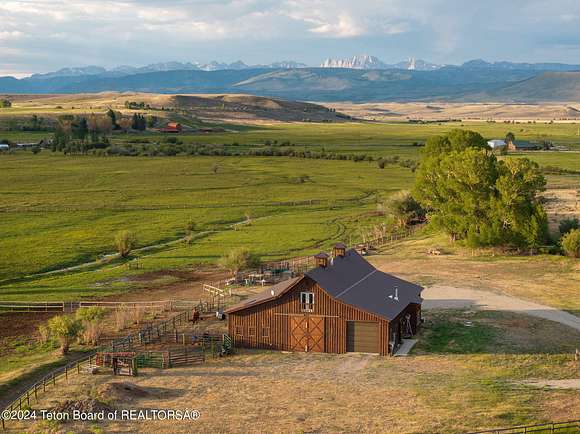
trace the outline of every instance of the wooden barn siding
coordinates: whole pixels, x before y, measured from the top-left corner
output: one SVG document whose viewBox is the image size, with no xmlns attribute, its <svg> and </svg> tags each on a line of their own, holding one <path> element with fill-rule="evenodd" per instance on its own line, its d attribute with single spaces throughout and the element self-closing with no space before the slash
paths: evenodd
<svg viewBox="0 0 580 434">
<path fill-rule="evenodd" d="M 334 353 L 346 353 L 346 321 L 371 321 L 378 322 L 380 327 L 380 353 L 386 356 L 389 352 L 389 322 L 375 315 L 334 299 L 321 288 L 317 283 L 306 277 L 291 290 L 278 299 L 274 300 L 240 311 L 229 314 L 229 332 L 234 340 L 234 344 L 239 347 L 285 350 L 290 350 L 290 325 L 289 315 L 297 314 L 302 315 L 300 303 L 300 291 L 310 291 L 314 293 L 314 312 L 306 314 L 313 316 L 324 316 L 325 327 L 325 352 Z M 270 327 L 270 338 L 263 338 L 262 334 L 262 327 Z M 236 335 L 236 326 L 242 327 L 243 336 Z M 249 336 L 250 327 L 256 331 L 253 336 Z"/>
</svg>

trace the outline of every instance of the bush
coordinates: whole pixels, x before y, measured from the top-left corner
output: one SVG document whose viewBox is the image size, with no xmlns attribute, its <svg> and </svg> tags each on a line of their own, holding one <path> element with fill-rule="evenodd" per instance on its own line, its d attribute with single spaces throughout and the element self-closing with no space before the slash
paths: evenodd
<svg viewBox="0 0 580 434">
<path fill-rule="evenodd" d="M 100 337 L 103 331 L 103 326 L 101 321 L 106 315 L 106 309 L 96 306 L 88 307 L 78 309 L 75 315 L 76 319 L 82 324 L 83 328 L 79 341 L 85 344 L 97 345 Z"/>
<path fill-rule="evenodd" d="M 61 352 L 64 356 L 69 352 L 70 346 L 72 342 L 78 335 L 82 329 L 80 322 L 70 315 L 64 315 L 60 316 L 55 316 L 48 321 L 48 329 L 50 333 L 50 336 L 55 337 L 59 342 L 61 346 Z"/>
<path fill-rule="evenodd" d="M 564 251 L 568 256 L 576 258 L 580 258 L 580 229 L 573 229 L 562 237 L 562 247 Z"/>
<path fill-rule="evenodd" d="M 256 267 L 260 264 L 260 260 L 258 256 L 252 253 L 246 248 L 237 248 L 232 250 L 226 255 L 220 259 L 219 264 L 223 267 L 230 270 L 234 274 L 238 273 L 241 270 L 249 268 Z"/>
<path fill-rule="evenodd" d="M 45 344 L 49 342 L 51 338 L 50 331 L 48 327 L 48 326 L 43 324 L 38 327 L 39 339 L 40 344 Z"/>
<path fill-rule="evenodd" d="M 559 231 L 561 235 L 565 235 L 566 234 L 572 230 L 580 228 L 580 222 L 577 218 L 573 217 L 575 218 L 570 218 L 562 220 L 559 224 Z"/>
<path fill-rule="evenodd" d="M 114 314 L 115 330 L 120 331 L 124 330 L 130 324 L 131 320 L 131 314 L 127 308 L 123 308 L 115 310 Z"/>
<path fill-rule="evenodd" d="M 118 233 L 115 238 L 115 244 L 118 252 L 120 256 L 124 258 L 128 256 L 134 247 L 136 243 L 136 239 L 135 234 L 127 230 L 123 230 Z"/>
</svg>

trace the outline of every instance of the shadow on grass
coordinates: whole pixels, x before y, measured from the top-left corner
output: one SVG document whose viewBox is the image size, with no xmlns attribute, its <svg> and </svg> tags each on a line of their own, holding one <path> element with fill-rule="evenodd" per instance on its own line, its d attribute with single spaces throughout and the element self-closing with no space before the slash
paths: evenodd
<svg viewBox="0 0 580 434">
<path fill-rule="evenodd" d="M 57 360 L 39 365 L 17 377 L 0 385 L 0 408 L 3 408 L 16 399 L 29 388 L 39 381 L 45 376 L 55 369 L 62 367 L 71 362 L 84 356 L 84 352 L 80 351 L 78 352 L 71 352 L 65 357 L 61 357 Z"/>
</svg>

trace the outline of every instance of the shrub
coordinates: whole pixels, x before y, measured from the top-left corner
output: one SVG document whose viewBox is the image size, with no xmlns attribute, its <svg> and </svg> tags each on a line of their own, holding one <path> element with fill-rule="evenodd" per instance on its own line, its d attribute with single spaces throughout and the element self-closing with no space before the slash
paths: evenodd
<svg viewBox="0 0 580 434">
<path fill-rule="evenodd" d="M 144 307 L 140 306 L 133 308 L 132 311 L 132 320 L 134 324 L 138 324 L 138 325 L 142 323 L 145 317 L 146 311 Z"/>
<path fill-rule="evenodd" d="M 96 345 L 98 344 L 99 339 L 103 332 L 103 326 L 101 320 L 105 317 L 107 313 L 105 309 L 97 306 L 87 307 L 78 309 L 75 316 L 77 320 L 81 322 L 83 329 L 79 339 L 81 343 Z"/>
<path fill-rule="evenodd" d="M 577 218 L 573 217 L 575 218 L 570 218 L 562 220 L 559 224 L 559 231 L 561 235 L 565 235 L 566 234 L 572 230 L 580 228 L 580 222 Z"/>
<path fill-rule="evenodd" d="M 39 337 L 39 341 L 41 344 L 45 344 L 49 342 L 51 338 L 50 331 L 47 325 L 41 324 L 38 328 Z"/>
<path fill-rule="evenodd" d="M 48 321 L 48 328 L 50 335 L 58 339 L 61 346 L 61 352 L 64 356 L 69 352 L 70 346 L 72 342 L 78 335 L 82 329 L 80 322 L 70 315 L 64 315 L 60 316 L 55 316 Z"/>
<path fill-rule="evenodd" d="M 564 251 L 568 256 L 576 258 L 580 258 L 580 229 L 573 229 L 562 237 L 562 247 Z"/>
<path fill-rule="evenodd" d="M 115 238 L 115 243 L 118 253 L 124 258 L 128 256 L 134 247 L 136 243 L 136 238 L 133 232 L 125 230 L 122 231 L 118 232 Z"/>
<path fill-rule="evenodd" d="M 232 250 L 226 255 L 221 258 L 219 262 L 221 266 L 229 270 L 234 274 L 238 273 L 240 270 L 258 266 L 260 264 L 260 260 L 258 256 L 252 253 L 246 248 L 237 248 Z"/>
<path fill-rule="evenodd" d="M 126 308 L 123 308 L 115 310 L 114 315 L 115 330 L 120 331 L 124 330 L 130 324 L 131 318 L 131 313 Z"/>
</svg>

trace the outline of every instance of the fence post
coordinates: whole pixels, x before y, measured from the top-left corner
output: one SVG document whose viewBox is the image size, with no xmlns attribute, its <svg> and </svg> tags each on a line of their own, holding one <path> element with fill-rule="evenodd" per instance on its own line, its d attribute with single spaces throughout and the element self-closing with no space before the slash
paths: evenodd
<svg viewBox="0 0 580 434">
<path fill-rule="evenodd" d="M 57 385 L 56 384 L 56 378 L 54 372 L 52 375 L 53 382 L 53 386 Z"/>
<path fill-rule="evenodd" d="M 68 380 L 68 368 L 69 367 L 65 366 L 65 379 Z"/>
</svg>

